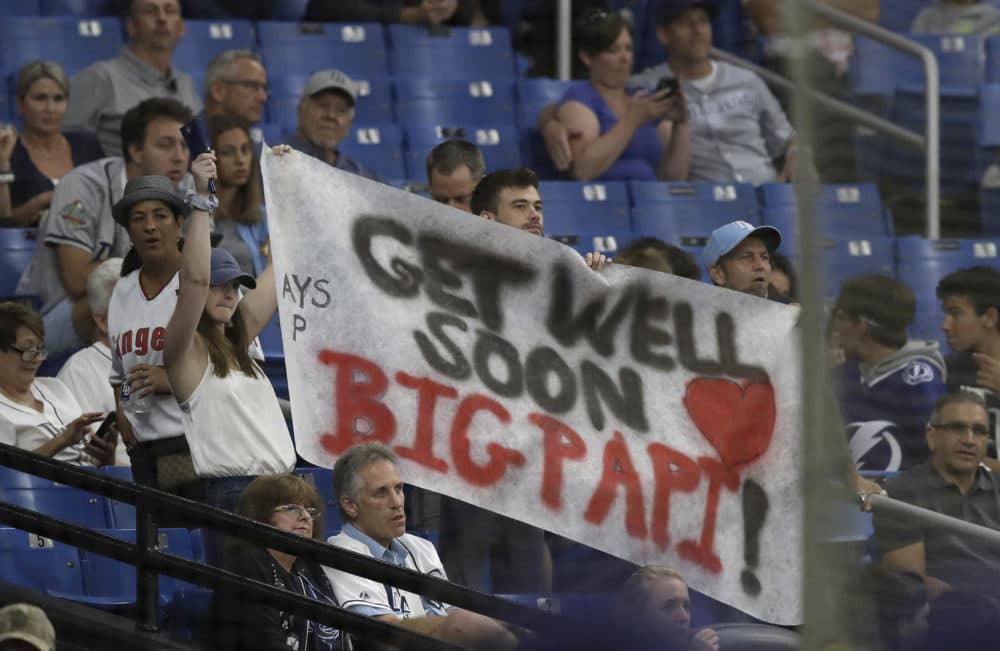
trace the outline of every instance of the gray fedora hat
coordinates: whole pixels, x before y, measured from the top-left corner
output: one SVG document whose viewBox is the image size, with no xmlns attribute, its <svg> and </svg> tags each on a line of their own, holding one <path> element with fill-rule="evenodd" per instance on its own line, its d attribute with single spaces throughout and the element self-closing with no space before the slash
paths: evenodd
<svg viewBox="0 0 1000 651">
<path fill-rule="evenodd" d="M 125 188 L 123 197 L 113 206 L 112 215 L 115 221 L 127 229 L 130 210 L 137 203 L 148 200 L 156 200 L 167 204 L 178 216 L 186 216 L 188 211 L 186 203 L 179 194 L 173 183 L 168 177 L 155 175 L 137 177 L 128 181 Z"/>
</svg>

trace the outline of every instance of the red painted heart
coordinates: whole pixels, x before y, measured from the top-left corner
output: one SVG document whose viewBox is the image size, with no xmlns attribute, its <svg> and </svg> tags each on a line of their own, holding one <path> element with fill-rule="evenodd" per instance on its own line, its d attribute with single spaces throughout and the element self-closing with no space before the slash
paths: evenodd
<svg viewBox="0 0 1000 651">
<path fill-rule="evenodd" d="M 722 462 L 733 471 L 754 461 L 764 454 L 769 447 L 773 434 L 776 412 L 773 387 L 769 384 L 738 384 L 730 380 L 703 378 L 696 378 L 688 383 L 683 403 L 696 427 L 717 451 Z"/>
</svg>

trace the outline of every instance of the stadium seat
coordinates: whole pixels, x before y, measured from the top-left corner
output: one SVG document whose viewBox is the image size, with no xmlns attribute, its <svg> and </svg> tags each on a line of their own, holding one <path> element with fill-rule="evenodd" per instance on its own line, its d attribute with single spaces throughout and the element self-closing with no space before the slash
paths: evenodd
<svg viewBox="0 0 1000 651">
<path fill-rule="evenodd" d="M 884 214 L 878 189 L 874 184 L 833 184 L 822 186 L 818 195 L 815 199 L 814 210 L 820 220 L 822 237 L 838 239 L 867 238 L 883 238 L 892 236 L 892 224 Z M 797 203 L 794 186 L 790 184 L 765 184 L 760 187 L 761 201 L 761 222 L 778 227 L 784 238 L 791 246 L 786 246 L 786 250 L 792 250 L 797 233 Z"/>
<path fill-rule="evenodd" d="M 571 247 L 583 255 L 592 252 L 602 253 L 613 258 L 619 249 L 623 247 L 635 238 L 635 234 L 630 230 L 617 230 L 609 229 L 593 232 L 566 232 L 566 228 L 545 236 Z M 546 231 L 549 226 L 546 222 Z"/>
<path fill-rule="evenodd" d="M 533 127 L 536 123 L 539 115 L 545 106 L 558 102 L 573 82 L 546 78 L 531 78 L 517 80 L 518 114 L 518 124 L 524 128 Z"/>
<path fill-rule="evenodd" d="M 50 592 L 83 594 L 83 573 L 77 549 L 64 543 L 21 530 L 10 528 L 0 528 L 0 580 L 27 587 L 43 593 Z"/>
<path fill-rule="evenodd" d="M 875 40 L 862 36 L 855 36 L 855 52 L 849 61 L 849 75 L 851 92 L 855 99 L 855 102 L 880 115 L 888 108 L 896 83 L 893 69 L 904 64 L 903 60 L 908 56 Z"/>
<path fill-rule="evenodd" d="M 374 170 L 385 179 L 391 181 L 401 181 L 407 178 L 404 170 L 402 129 L 392 124 L 366 125 L 355 124 L 350 134 L 339 145 L 340 150 L 352 158 Z"/>
<path fill-rule="evenodd" d="M 99 15 L 105 4 L 105 0 L 40 0 L 40 14 L 46 16 L 66 16 L 91 17 Z"/>
<path fill-rule="evenodd" d="M 262 21 L 257 24 L 261 54 L 268 69 L 274 73 L 309 75 L 319 70 L 334 68 L 339 69 L 358 81 L 381 79 L 390 75 L 382 26 L 376 23 L 345 24 L 335 23 L 295 23 Z"/>
<path fill-rule="evenodd" d="M 829 300 L 836 296 L 843 281 L 850 277 L 865 274 L 878 274 L 895 277 L 894 252 L 893 239 L 885 237 L 880 238 L 833 240 L 825 240 L 822 245 L 824 272 L 822 279 L 825 287 L 825 295 Z M 794 245 L 785 248 L 790 251 L 794 250 Z"/>
<path fill-rule="evenodd" d="M 976 88 L 983 82 L 983 69 L 985 64 L 984 41 L 978 35 L 936 34 L 912 34 L 907 37 L 932 50 L 938 62 L 941 91 L 947 93 Z M 904 87 L 921 90 L 926 82 L 922 62 L 916 57 L 904 55 L 895 64 L 891 71 L 897 88 Z"/>
<path fill-rule="evenodd" d="M 0 297 L 13 296 L 20 277 L 30 264 L 36 246 L 37 228 L 0 228 Z"/>
<path fill-rule="evenodd" d="M 203 71 L 208 62 L 217 55 L 225 51 L 235 49 L 253 49 L 255 40 L 252 22 L 244 20 L 185 20 L 185 34 L 179 42 L 173 56 L 173 65 L 183 71 Z"/>
<path fill-rule="evenodd" d="M 646 181 L 632 181 L 630 187 L 634 206 L 632 212 L 632 228 L 638 235 L 656 237 L 675 244 L 679 243 L 679 238 L 687 236 L 706 237 L 717 227 L 736 220 L 743 220 L 755 224 L 759 223 L 759 210 L 754 187 L 750 184 L 674 183 Z"/>
<path fill-rule="evenodd" d="M 0 18 L 0 76 L 6 76 L 17 72 L 26 63 L 40 59 L 58 61 L 68 74 L 72 75 L 95 61 L 117 57 L 123 41 L 119 21 L 115 18 L 99 18 L 79 19 L 71 17 L 13 18 Z"/>
<path fill-rule="evenodd" d="M 41 3 L 37 0 L 0 0 L 0 16 L 22 16 L 29 17 L 42 15 Z"/>
<path fill-rule="evenodd" d="M 94 494 L 32 475 L 3 468 L 0 472 L 0 498 L 9 503 L 54 517 L 70 523 L 93 528 L 104 528 L 108 526 L 108 518 L 104 498 Z"/>
<path fill-rule="evenodd" d="M 1000 35 L 994 35 L 988 38 L 986 46 L 986 76 L 985 81 L 993 83 L 1000 83 Z"/>
<path fill-rule="evenodd" d="M 384 29 L 380 23 L 309 23 L 274 21 L 258 21 L 256 26 L 260 47 L 274 47 L 300 44 L 304 41 L 323 42 L 331 45 L 346 44 L 364 45 L 385 49 L 386 45 Z"/>
<path fill-rule="evenodd" d="M 388 26 L 390 68 L 396 77 L 417 76 L 432 77 L 436 79 L 503 79 L 516 77 L 513 53 L 509 31 L 501 27 L 485 29 L 481 28 L 451 28 L 439 34 L 417 26 L 394 24 Z"/>
<path fill-rule="evenodd" d="M 273 20 L 282 21 L 301 21 L 305 15 L 306 10 L 309 0 L 281 0 L 283 1 L 273 3 L 274 11 L 272 15 Z"/>
<path fill-rule="evenodd" d="M 908 33 L 913 22 L 924 5 L 912 0 L 881 0 L 879 19 L 879 25 L 894 32 Z"/>
<path fill-rule="evenodd" d="M 297 122 L 297 106 L 310 74 L 275 74 L 270 77 L 271 97 L 269 104 L 269 114 L 271 122 L 293 128 Z M 359 94 L 356 101 L 355 120 L 367 123 L 390 123 L 394 121 L 391 87 L 388 79 L 373 79 L 357 80 Z"/>
<path fill-rule="evenodd" d="M 331 469 L 312 467 L 300 467 L 295 469 L 294 473 L 313 485 L 319 493 L 325 504 L 323 515 L 324 521 L 324 531 L 326 538 L 339 533 L 342 525 L 339 508 L 333 493 L 333 475 Z"/>
<path fill-rule="evenodd" d="M 981 219 L 982 225 L 982 235 L 988 237 L 1000 237 L 1000 188 L 982 188 L 979 194 Z"/>
<path fill-rule="evenodd" d="M 108 526 L 114 529 L 136 529 L 136 516 L 135 507 L 128 503 L 107 498 L 105 502 L 106 518 Z M 99 473 L 121 480 L 132 482 L 133 478 L 131 466 L 103 466 L 97 469 Z"/>
<path fill-rule="evenodd" d="M 391 48 L 403 51 L 416 48 L 439 47 L 456 49 L 473 48 L 503 56 L 509 56 L 512 48 L 510 31 L 502 27 L 481 28 L 453 27 L 432 31 L 425 27 L 398 23 L 388 25 L 387 32 L 388 43 Z"/>
<path fill-rule="evenodd" d="M 521 153 L 518 133 L 511 124 L 478 124 L 474 123 L 454 124 L 408 124 L 404 123 L 408 146 L 407 155 L 407 179 L 424 181 L 426 176 L 425 163 L 427 154 L 434 146 L 451 138 L 463 138 L 477 145 L 483 153 L 487 171 L 521 167 Z"/>
<path fill-rule="evenodd" d="M 627 183 L 621 182 L 542 181 L 539 190 L 544 204 L 545 232 L 551 236 L 583 233 L 612 233 L 630 231 L 630 216 Z"/>
<path fill-rule="evenodd" d="M 453 124 L 466 123 L 473 119 L 484 123 L 513 123 L 515 118 L 513 98 L 514 85 L 510 79 L 488 80 L 440 80 L 425 78 L 406 78 L 395 81 L 396 113 L 408 123 L 436 123 Z"/>
</svg>

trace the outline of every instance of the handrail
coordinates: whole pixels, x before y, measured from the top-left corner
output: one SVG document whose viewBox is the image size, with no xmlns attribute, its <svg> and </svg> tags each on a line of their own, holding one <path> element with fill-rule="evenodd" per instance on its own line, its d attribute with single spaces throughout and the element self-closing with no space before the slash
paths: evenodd
<svg viewBox="0 0 1000 651">
<path fill-rule="evenodd" d="M 1000 545 L 1000 531 L 996 530 L 895 499 L 890 496 L 871 494 L 868 498 L 873 510 L 890 514 L 903 516 L 921 521 L 923 524 L 949 530 L 954 533 L 992 545 Z"/>
<path fill-rule="evenodd" d="M 940 135 L 939 131 L 940 85 L 938 63 L 932 51 L 926 47 L 905 37 L 836 9 L 816 0 L 798 0 L 802 7 L 820 16 L 834 26 L 867 36 L 888 46 L 921 59 L 926 77 L 925 90 L 926 115 L 925 130 L 926 160 L 926 237 L 936 241 L 940 236 Z"/>
<path fill-rule="evenodd" d="M 237 515 L 161 491 L 97 473 L 91 470 L 70 465 L 5 444 L 0 444 L 0 464 L 24 472 L 134 505 L 140 502 L 156 511 L 184 517 L 194 525 L 207 526 L 267 548 L 279 550 L 382 583 L 389 583 L 404 589 L 500 619 L 531 627 L 547 615 L 535 609 L 510 601 L 482 593 L 448 581 L 394 565 L 312 539 L 307 539 Z"/>
<path fill-rule="evenodd" d="M 571 77 L 572 58 L 571 51 L 572 29 L 572 0 L 559 0 L 557 11 L 556 30 L 556 48 L 557 76 L 559 80 L 568 81 Z"/>
</svg>

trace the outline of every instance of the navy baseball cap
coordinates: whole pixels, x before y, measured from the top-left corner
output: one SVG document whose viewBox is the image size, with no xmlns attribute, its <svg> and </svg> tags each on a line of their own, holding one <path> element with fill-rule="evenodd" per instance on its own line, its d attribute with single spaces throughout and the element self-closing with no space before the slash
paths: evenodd
<svg viewBox="0 0 1000 651">
<path fill-rule="evenodd" d="M 693 8 L 700 8 L 704 10 L 708 13 L 710 18 L 715 16 L 718 12 L 718 8 L 715 2 L 691 0 L 660 0 L 657 12 L 657 25 L 663 25 L 672 22 L 682 15 L 686 11 Z"/>
<path fill-rule="evenodd" d="M 253 276 L 243 272 L 236 260 L 228 251 L 220 248 L 213 248 L 211 254 L 211 269 L 210 286 L 214 287 L 237 280 L 243 285 L 251 289 L 256 288 L 256 282 Z"/>
<path fill-rule="evenodd" d="M 765 225 L 756 227 L 745 221 L 740 220 L 723 225 L 712 232 L 703 250 L 703 256 L 706 267 L 716 265 L 719 259 L 734 249 L 748 237 L 753 236 L 760 238 L 764 243 L 769 252 L 773 252 L 780 246 L 781 240 L 780 231 L 774 227 Z"/>
</svg>

